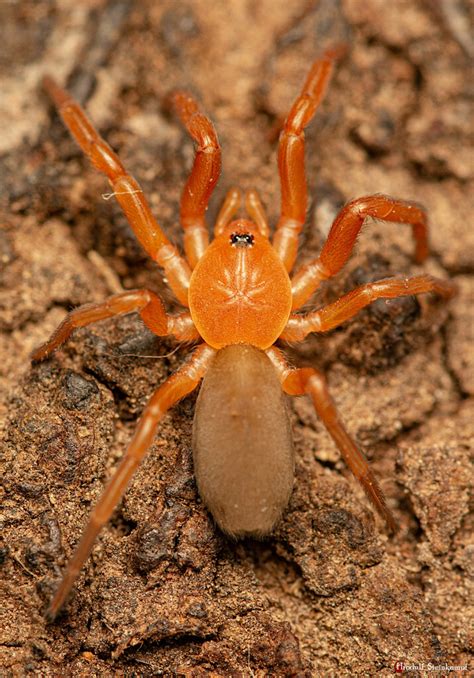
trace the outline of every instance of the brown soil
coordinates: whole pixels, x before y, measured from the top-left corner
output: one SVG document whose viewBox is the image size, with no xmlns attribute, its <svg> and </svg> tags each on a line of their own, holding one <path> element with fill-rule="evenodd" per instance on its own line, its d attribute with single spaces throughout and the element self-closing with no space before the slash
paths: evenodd
<svg viewBox="0 0 474 678">
<path fill-rule="evenodd" d="M 468 139 L 468 1 L 321 0 L 191 1 L 28 0 L 1 4 L 2 132 L 0 136 L 1 229 L 0 234 L 0 339 L 5 493 L 3 503 L 3 596 L 0 606 L 2 675 L 81 676 L 355 676 L 392 675 L 395 663 L 468 664 L 473 628 L 468 586 L 473 556 L 469 518 L 469 443 L 473 434 L 472 323 L 468 307 L 474 248 L 471 217 L 472 161 Z M 191 89 L 215 121 L 223 149 L 223 172 L 208 215 L 211 222 L 230 185 L 258 188 L 274 224 L 279 210 L 275 133 L 311 62 L 326 46 L 344 41 L 349 48 L 307 138 L 309 189 L 313 198 L 300 261 L 314 257 L 338 208 L 351 197 L 378 192 L 418 200 L 430 210 L 433 257 L 421 268 L 414 265 L 408 227 L 367 223 L 355 255 L 340 276 L 325 287 L 318 304 L 373 277 L 424 270 L 457 281 L 460 293 L 447 307 L 432 298 L 376 305 L 325 338 L 314 337 L 288 352 L 295 365 L 313 364 L 325 369 L 342 416 L 375 467 L 401 528 L 396 537 L 388 538 L 305 398 L 290 402 L 297 457 L 295 488 L 289 508 L 271 540 L 232 543 L 217 530 L 198 499 L 192 472 L 190 441 L 195 396 L 185 399 L 164 420 L 155 444 L 82 573 L 66 611 L 57 624 L 47 626 L 41 614 L 108 474 L 124 451 L 147 397 L 184 359 L 189 349 L 152 336 L 135 316 L 113 320 L 79 331 L 53 359 L 32 368 L 28 352 L 46 338 L 71 306 L 103 298 L 118 288 L 147 287 L 164 295 L 171 310 L 175 306 L 156 269 L 140 249 L 116 203 L 101 198 L 108 188 L 75 147 L 38 85 L 42 74 L 50 71 L 84 103 L 94 121 L 139 180 L 166 231 L 179 243 L 178 198 L 192 160 L 192 143 L 163 107 L 166 94 L 177 86 Z"/>
</svg>

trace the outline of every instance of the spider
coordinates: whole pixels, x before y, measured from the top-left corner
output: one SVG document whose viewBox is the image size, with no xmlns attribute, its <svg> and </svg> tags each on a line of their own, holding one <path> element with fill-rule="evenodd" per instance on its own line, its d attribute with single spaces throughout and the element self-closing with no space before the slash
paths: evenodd
<svg viewBox="0 0 474 678">
<path fill-rule="evenodd" d="M 295 344 L 311 333 L 327 332 L 348 320 L 373 301 L 430 292 L 449 298 L 455 292 L 452 283 L 428 275 L 385 279 L 362 285 L 327 306 L 307 313 L 295 313 L 310 299 L 321 283 L 338 273 L 347 261 L 366 217 L 411 225 L 417 263 L 428 257 L 428 234 L 426 213 L 418 205 L 379 194 L 349 201 L 335 219 L 319 257 L 301 267 L 290 278 L 307 209 L 307 192 L 304 161 L 304 129 L 312 119 L 328 85 L 338 50 L 328 50 L 313 64 L 300 94 L 295 100 L 279 137 L 278 164 L 281 189 L 281 214 L 272 239 L 264 209 L 255 189 L 242 194 L 236 187 L 228 191 L 214 226 L 214 240 L 210 243 L 204 215 L 220 173 L 221 151 L 214 127 L 191 96 L 178 90 L 171 97 L 171 104 L 197 146 L 193 166 L 181 197 L 180 216 L 184 234 L 184 258 L 166 236 L 153 216 L 140 187 L 92 125 L 81 108 L 49 75 L 43 82 L 66 126 L 95 167 L 106 175 L 114 193 L 141 245 L 160 267 L 175 297 L 188 310 L 174 315 L 168 314 L 159 296 L 144 288 L 114 295 L 102 303 L 87 304 L 70 312 L 48 340 L 31 354 L 34 362 L 47 358 L 79 327 L 121 314 L 138 312 L 148 328 L 158 336 L 172 335 L 180 342 L 199 342 L 186 363 L 157 389 L 145 408 L 126 453 L 96 505 L 45 615 L 53 621 L 64 603 L 101 530 L 122 497 L 136 469 L 151 446 L 160 420 L 171 407 L 202 383 L 196 405 L 193 429 L 193 453 L 196 481 L 201 498 L 223 532 L 234 537 L 263 537 L 272 531 L 289 502 L 294 478 L 294 459 L 291 433 L 284 395 L 309 395 L 319 416 L 347 464 L 392 532 L 396 524 L 368 462 L 342 423 L 322 374 L 313 367 L 292 368 L 274 344 L 278 339 Z M 237 216 L 244 204 L 247 218 Z"/>
</svg>

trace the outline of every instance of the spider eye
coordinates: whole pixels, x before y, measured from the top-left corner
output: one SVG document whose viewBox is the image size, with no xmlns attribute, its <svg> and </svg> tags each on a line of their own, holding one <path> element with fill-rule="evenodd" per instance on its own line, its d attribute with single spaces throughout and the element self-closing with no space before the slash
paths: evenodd
<svg viewBox="0 0 474 678">
<path fill-rule="evenodd" d="M 254 235 L 247 233 L 243 233 L 233 232 L 230 237 L 230 241 L 232 246 L 243 247 L 252 247 L 254 240 Z"/>
</svg>

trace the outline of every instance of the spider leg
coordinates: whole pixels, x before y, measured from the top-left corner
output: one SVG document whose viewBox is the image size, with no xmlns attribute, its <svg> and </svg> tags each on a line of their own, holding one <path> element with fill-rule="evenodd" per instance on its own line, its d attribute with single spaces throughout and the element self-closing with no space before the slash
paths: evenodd
<svg viewBox="0 0 474 678">
<path fill-rule="evenodd" d="M 172 406 L 196 387 L 206 371 L 216 351 L 206 344 L 201 344 L 193 354 L 191 359 L 177 372 L 170 377 L 152 396 L 141 417 L 136 430 L 125 455 L 93 510 L 79 543 L 67 566 L 60 584 L 48 608 L 46 615 L 49 621 L 53 621 L 63 605 L 81 569 L 88 557 L 98 534 L 108 520 L 124 493 L 137 468 L 152 444 L 158 424 L 165 414 Z"/>
<path fill-rule="evenodd" d="M 277 349 L 271 348 L 266 351 L 279 373 L 283 390 L 290 395 L 294 396 L 308 394 L 311 398 L 316 411 L 339 450 L 348 466 L 362 486 L 368 498 L 385 521 L 392 532 L 396 531 L 396 523 L 388 507 L 383 493 L 374 475 L 366 458 L 347 431 L 339 416 L 336 406 L 329 392 L 326 379 L 322 374 L 313 368 L 302 368 L 298 369 L 290 367 L 281 353 Z"/>
<path fill-rule="evenodd" d="M 293 342 L 302 341 L 310 332 L 325 332 L 335 328 L 354 316 L 365 307 L 374 301 L 381 298 L 390 299 L 424 293 L 433 292 L 447 299 L 455 295 L 456 289 L 454 283 L 428 275 L 423 275 L 401 279 L 397 278 L 385 279 L 363 285 L 353 290 L 332 303 L 317 311 L 301 315 L 291 315 L 285 328 L 280 336 L 282 340 Z"/>
<path fill-rule="evenodd" d="M 184 231 L 184 247 L 187 260 L 193 268 L 208 246 L 209 236 L 205 221 L 205 213 L 207 209 L 210 197 L 219 178 L 221 167 L 221 151 L 213 124 L 200 110 L 196 102 L 189 94 L 182 92 L 175 92 L 171 97 L 171 101 L 175 110 L 188 132 L 198 145 L 192 170 L 182 194 L 180 211 L 181 221 Z"/>
<path fill-rule="evenodd" d="M 126 170 L 118 157 L 96 131 L 80 106 L 51 77 L 47 76 L 43 79 L 43 84 L 67 127 L 78 144 L 96 168 L 107 176 L 114 193 L 139 241 L 145 250 L 164 270 L 166 279 L 177 298 L 183 305 L 187 306 L 187 294 L 190 276 L 190 269 L 186 262 L 167 238 L 156 221 L 138 183 Z"/>
<path fill-rule="evenodd" d="M 145 289 L 129 291 L 115 295 L 103 302 L 84 305 L 70 312 L 53 333 L 49 340 L 36 349 L 32 354 L 31 359 L 35 362 L 46 358 L 69 338 L 74 329 L 117 315 L 133 312 L 139 312 L 146 325 L 158 336 L 173 335 L 183 341 L 200 338 L 189 313 L 183 313 L 176 316 L 167 315 L 162 302 L 160 298 L 152 292 Z"/>
<path fill-rule="evenodd" d="M 318 258 L 301 267 L 295 274 L 292 279 L 293 309 L 299 308 L 306 302 L 318 287 L 320 282 L 338 273 L 348 260 L 356 241 L 358 235 L 366 218 L 371 217 L 385 221 L 408 224 L 412 226 L 413 237 L 415 241 L 415 260 L 421 263 L 429 254 L 427 217 L 425 211 L 417 204 L 394 199 L 384 195 L 374 195 L 356 199 L 348 203 L 340 212 L 333 223 L 326 241 Z"/>
<path fill-rule="evenodd" d="M 280 137 L 278 153 L 278 163 L 281 187 L 281 214 L 274 237 L 273 244 L 288 271 L 292 268 L 297 254 L 298 238 L 306 218 L 307 200 L 307 193 L 304 158 L 305 147 L 304 140 L 304 130 L 314 115 L 323 97 L 330 79 L 335 59 L 339 56 L 341 49 L 327 51 L 321 59 L 315 61 L 299 96 L 293 104 Z"/>
</svg>

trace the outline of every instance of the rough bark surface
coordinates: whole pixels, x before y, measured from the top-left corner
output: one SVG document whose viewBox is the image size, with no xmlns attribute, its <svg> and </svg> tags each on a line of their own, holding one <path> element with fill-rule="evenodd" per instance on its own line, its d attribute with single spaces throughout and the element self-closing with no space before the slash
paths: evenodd
<svg viewBox="0 0 474 678">
<path fill-rule="evenodd" d="M 0 613 L 2 675 L 80 676 L 135 675 L 238 676 L 392 676 L 395 663 L 467 664 L 472 643 L 472 592 L 468 591 L 474 556 L 469 521 L 469 445 L 474 430 L 472 323 L 468 305 L 473 271 L 472 160 L 469 147 L 468 52 L 469 2 L 406 0 L 183 1 L 28 1 L 1 3 L 0 266 L 0 370 L 4 491 L 1 558 L 3 589 Z M 458 281 L 459 294 L 447 307 L 432 299 L 379 302 L 325 338 L 315 336 L 288 352 L 294 364 L 324 367 L 344 420 L 373 463 L 401 528 L 396 537 L 388 538 L 305 398 L 290 403 L 297 457 L 295 486 L 290 505 L 272 539 L 232 543 L 217 530 L 197 497 L 191 462 L 191 430 L 195 395 L 184 400 L 163 420 L 156 442 L 83 571 L 62 619 L 47 626 L 41 613 L 110 471 L 123 453 L 148 395 L 183 362 L 190 348 L 153 337 L 135 316 L 112 320 L 81 330 L 50 360 L 32 368 L 27 357 L 73 306 L 105 297 L 119 288 L 147 287 L 164 295 L 171 310 L 175 307 L 154 264 L 145 257 L 114 200 L 106 200 L 107 182 L 88 165 L 40 90 L 40 77 L 48 71 L 70 88 L 143 187 L 159 220 L 175 242 L 182 242 L 178 221 L 179 195 L 192 161 L 193 145 L 163 104 L 174 87 L 191 89 L 216 124 L 223 150 L 223 173 L 209 211 L 210 223 L 230 185 L 258 188 L 273 224 L 279 215 L 275 135 L 313 59 L 328 45 L 343 42 L 349 47 L 307 137 L 307 166 L 312 200 L 299 261 L 314 257 L 338 208 L 351 197 L 378 192 L 419 201 L 429 209 L 433 255 L 422 268 L 414 265 L 408 227 L 368 222 L 350 263 L 313 303 L 320 304 L 365 281 L 390 274 L 428 272 Z"/>
</svg>

